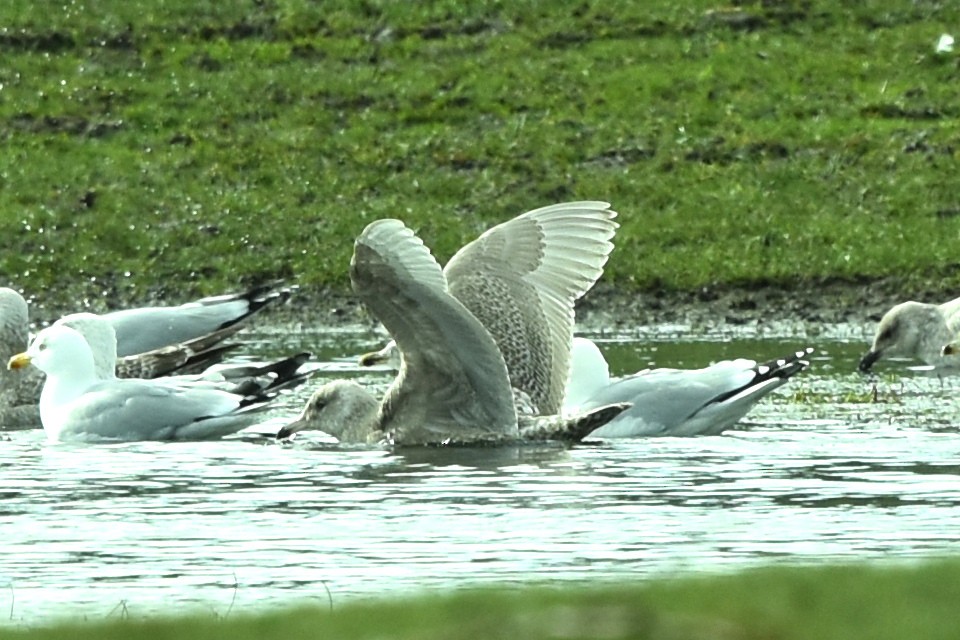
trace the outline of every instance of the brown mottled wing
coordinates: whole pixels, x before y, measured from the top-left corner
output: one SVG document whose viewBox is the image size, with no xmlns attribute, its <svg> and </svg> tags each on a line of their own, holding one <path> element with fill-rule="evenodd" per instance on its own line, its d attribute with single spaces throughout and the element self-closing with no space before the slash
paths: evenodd
<svg viewBox="0 0 960 640">
<path fill-rule="evenodd" d="M 492 228 L 455 254 L 444 270 L 452 294 L 479 319 L 496 341 L 506 363 L 513 386 L 527 393 L 542 414 L 559 413 L 569 372 L 574 320 L 574 304 L 599 278 L 613 246 L 611 240 L 618 226 L 613 219 L 616 215 L 605 202 L 574 202 L 549 206 L 528 212 Z"/>
<path fill-rule="evenodd" d="M 241 346 L 239 343 L 225 343 L 221 342 L 236 333 L 240 325 L 232 325 L 225 328 L 186 342 L 157 349 L 136 355 L 124 357 L 117 360 L 116 375 L 122 378 L 140 378 L 151 379 L 163 376 L 198 373 L 213 365 L 221 362 L 229 352 Z"/>
<path fill-rule="evenodd" d="M 350 272 L 354 290 L 375 317 L 380 320 L 396 342 L 403 356 L 400 372 L 381 404 L 381 426 L 399 445 L 515 438 L 517 434 L 516 416 L 506 368 L 494 342 L 482 325 L 448 292 L 442 271 L 428 249 L 401 221 L 387 219 L 371 223 L 356 241 Z"/>
</svg>

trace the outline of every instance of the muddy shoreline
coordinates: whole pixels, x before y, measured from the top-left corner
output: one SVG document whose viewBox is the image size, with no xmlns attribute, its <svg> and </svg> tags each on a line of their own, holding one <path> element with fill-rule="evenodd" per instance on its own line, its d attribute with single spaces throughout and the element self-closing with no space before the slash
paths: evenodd
<svg viewBox="0 0 960 640">
<path fill-rule="evenodd" d="M 732 286 L 709 286 L 695 291 L 653 290 L 631 291 L 604 283 L 597 284 L 577 305 L 577 326 L 589 329 L 628 329 L 640 326 L 680 323 L 701 327 L 724 325 L 755 325 L 780 322 L 801 322 L 809 325 L 835 323 L 866 325 L 874 323 L 894 304 L 909 299 L 938 302 L 954 297 L 954 293 L 935 290 L 931 287 L 903 294 L 906 289 L 902 283 L 894 280 L 875 280 L 867 282 L 831 281 L 803 284 L 790 288 L 772 285 L 749 288 Z M 269 323 L 314 326 L 378 325 L 350 292 L 337 288 L 321 288 L 302 286 L 283 305 L 266 309 L 260 319 Z M 102 299 L 88 309 L 96 312 L 158 304 L 181 304 L 197 296 L 167 294 L 161 299 L 124 300 L 125 296 L 110 296 L 108 302 Z M 80 310 L 74 302 L 57 303 L 49 299 L 31 303 L 32 321 L 42 327 L 65 314 Z"/>
<path fill-rule="evenodd" d="M 623 328 L 670 323 L 683 323 L 695 326 L 708 326 L 722 322 L 728 325 L 743 325 L 785 321 L 808 323 L 846 323 L 856 325 L 875 323 L 893 304 L 908 299 L 939 301 L 952 297 L 949 293 L 933 291 L 917 291 L 905 296 L 898 282 L 873 281 L 868 283 L 824 282 L 787 289 L 771 286 L 754 288 L 708 287 L 695 291 L 627 291 L 602 283 L 597 285 L 577 304 L 577 326 L 592 328 Z M 282 307 L 271 311 L 269 316 L 273 321 L 328 326 L 376 324 L 356 298 L 344 291 L 302 289 Z"/>
</svg>

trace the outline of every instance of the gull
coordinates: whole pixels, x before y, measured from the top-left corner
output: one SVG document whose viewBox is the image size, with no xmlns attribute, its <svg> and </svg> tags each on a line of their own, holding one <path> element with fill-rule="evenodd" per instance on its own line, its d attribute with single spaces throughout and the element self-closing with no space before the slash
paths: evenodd
<svg viewBox="0 0 960 640">
<path fill-rule="evenodd" d="M 223 342 L 241 327 L 236 323 L 183 343 L 170 345 L 143 353 L 116 359 L 116 369 L 119 376 L 153 378 L 176 373 L 197 373 L 222 360 L 225 355 L 240 344 Z M 0 366 L 0 428 L 7 429 L 37 428 L 41 425 L 37 405 L 43 384 L 43 373 L 33 368 L 25 375 L 13 374 Z M 25 351 L 29 342 L 29 327 L 28 306 L 22 295 L 13 289 L 0 287 L 0 356 L 5 360 L 15 354 Z"/>
<path fill-rule="evenodd" d="M 8 363 L 8 369 L 19 369 L 31 364 L 43 371 L 46 377 L 39 404 L 41 420 L 48 439 L 53 441 L 82 440 L 90 441 L 185 440 L 216 439 L 236 432 L 253 424 L 276 396 L 277 391 L 243 394 L 163 380 L 98 378 L 94 354 L 81 333 L 64 324 L 54 324 L 39 332 L 27 350 L 12 357 Z"/>
<path fill-rule="evenodd" d="M 554 205 L 531 211 L 491 229 L 461 249 L 443 270 L 421 240 L 399 220 L 385 219 L 370 223 L 356 240 L 349 273 L 354 291 L 393 337 L 402 356 L 398 375 L 380 402 L 356 382 L 334 381 L 322 386 L 313 395 L 299 418 L 279 431 L 278 437 L 287 437 L 304 428 L 318 428 L 345 442 L 369 442 L 383 439 L 394 445 L 501 443 L 541 439 L 578 440 L 628 406 L 621 403 L 567 418 L 543 410 L 555 396 L 558 410 L 566 380 L 573 323 L 573 302 L 597 280 L 612 248 L 615 214 L 606 203 L 583 202 Z M 488 326 L 476 314 L 497 319 Z M 525 364 L 513 372 L 510 361 Z"/>
<path fill-rule="evenodd" d="M 814 351 L 810 348 L 764 363 L 748 359 L 723 360 L 704 368 L 691 370 L 662 368 L 646 370 L 628 376 L 611 378 L 608 364 L 595 343 L 583 337 L 575 337 L 572 351 L 572 371 L 564 401 L 564 412 L 581 411 L 616 402 L 629 402 L 633 406 L 590 434 L 590 437 L 604 438 L 713 435 L 721 433 L 741 420 L 758 401 L 810 364 L 804 358 Z"/>
<path fill-rule="evenodd" d="M 951 358 L 944 358 L 940 350 L 960 331 L 960 297 L 941 304 L 934 304 L 909 301 L 897 304 L 884 314 L 876 330 L 872 346 L 859 362 L 859 370 L 864 373 L 869 372 L 874 364 L 882 358 L 899 356 L 923 361 L 937 375 L 951 375 L 960 372 L 960 363 Z"/>
<path fill-rule="evenodd" d="M 613 403 L 628 402 L 632 406 L 606 424 L 588 435 L 592 438 L 614 438 L 660 436 L 689 436 L 718 434 L 738 423 L 758 401 L 809 365 L 805 358 L 814 351 L 811 347 L 765 363 L 743 358 L 722 361 L 701 369 L 677 369 L 661 368 L 641 371 L 629 376 L 611 378 L 608 363 L 593 340 L 578 336 L 573 339 L 570 374 L 563 400 L 563 413 L 568 415 Z M 361 355 L 358 363 L 364 367 L 383 365 L 396 370 L 402 360 L 394 342 L 390 341 L 381 350 Z"/>
<path fill-rule="evenodd" d="M 32 381 L 25 381 L 5 367 L 0 367 L 0 427 L 7 429 L 19 429 L 39 427 L 39 418 L 37 403 L 41 379 L 39 375 Z M 27 303 L 20 294 L 10 288 L 0 288 L 0 355 L 4 360 L 26 349 L 29 341 L 29 327 Z"/>
</svg>

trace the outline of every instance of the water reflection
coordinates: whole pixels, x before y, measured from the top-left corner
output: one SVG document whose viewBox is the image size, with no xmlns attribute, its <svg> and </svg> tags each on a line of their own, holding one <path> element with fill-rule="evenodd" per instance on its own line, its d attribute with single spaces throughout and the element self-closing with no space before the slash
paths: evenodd
<svg viewBox="0 0 960 640">
<path fill-rule="evenodd" d="M 953 389 L 934 380 L 866 379 L 851 371 L 862 345 L 838 342 L 821 346 L 815 366 L 756 408 L 741 429 L 723 436 L 600 442 L 573 447 L 530 445 L 501 448 L 425 448 L 396 451 L 340 447 L 318 433 L 286 445 L 257 437 L 209 443 L 135 443 L 95 446 L 46 443 L 39 432 L 16 432 L 0 445 L 0 517 L 5 541 L 0 573 L 13 599 L 13 622 L 35 623 L 52 615 L 108 616 L 122 605 L 131 616 L 191 608 L 220 615 L 314 599 L 326 606 L 328 588 L 335 603 L 361 596 L 497 582 L 606 580 L 685 571 L 723 570 L 769 560 L 811 562 L 833 559 L 900 557 L 957 552 L 960 505 L 960 451 Z M 616 372 L 648 366 L 701 366 L 717 358 L 748 354 L 770 358 L 798 347 L 795 341 L 758 339 L 739 343 L 605 344 Z M 374 346 L 371 338 L 334 336 L 323 347 L 326 358 L 344 357 Z M 313 387 L 286 396 L 271 418 L 281 420 L 298 411 Z M 344 361 L 318 372 L 317 376 L 361 375 Z M 266 359 L 285 347 L 272 333 L 260 343 Z M 385 383 L 389 373 L 365 372 L 365 382 Z"/>
</svg>

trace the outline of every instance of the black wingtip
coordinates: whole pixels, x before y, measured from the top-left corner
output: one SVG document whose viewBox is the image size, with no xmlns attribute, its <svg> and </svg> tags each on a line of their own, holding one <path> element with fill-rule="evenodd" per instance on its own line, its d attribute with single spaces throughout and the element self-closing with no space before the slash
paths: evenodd
<svg viewBox="0 0 960 640">
<path fill-rule="evenodd" d="M 245 293 L 235 294 L 231 298 L 247 300 L 248 308 L 245 313 L 220 325 L 219 330 L 226 329 L 242 323 L 268 306 L 283 304 L 299 289 L 299 285 L 288 285 L 280 281 L 273 281 L 249 288 Z M 219 298 L 210 298 L 211 302 Z"/>
</svg>

